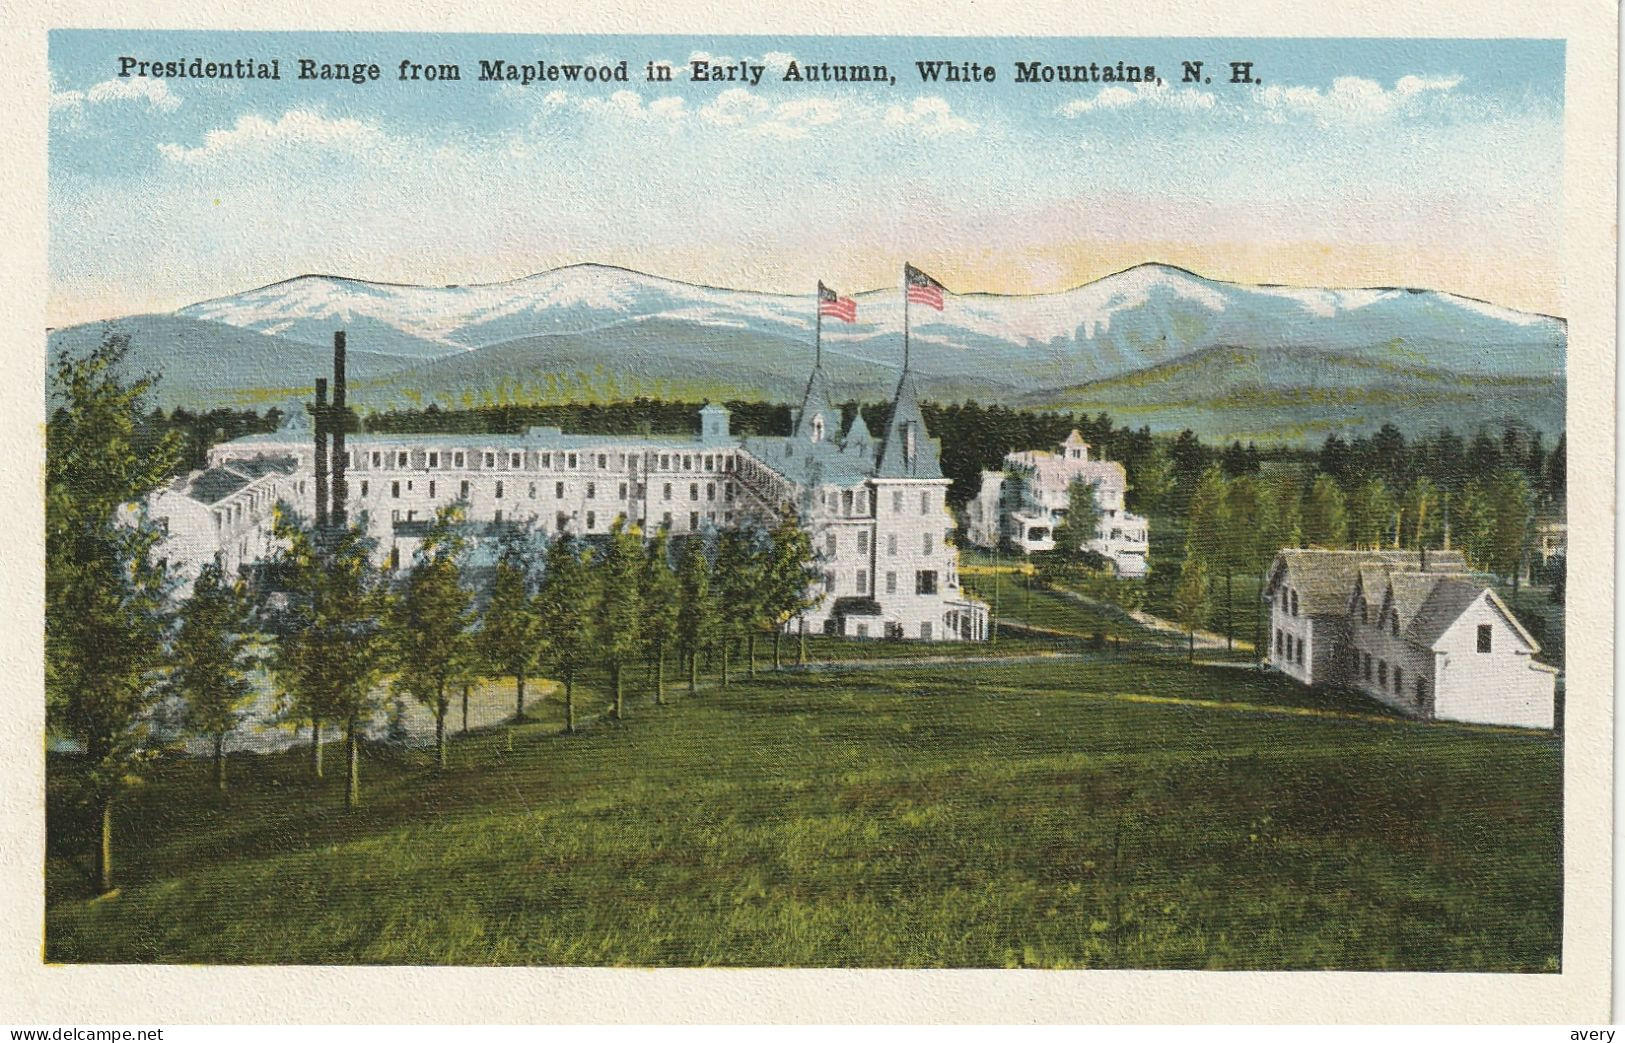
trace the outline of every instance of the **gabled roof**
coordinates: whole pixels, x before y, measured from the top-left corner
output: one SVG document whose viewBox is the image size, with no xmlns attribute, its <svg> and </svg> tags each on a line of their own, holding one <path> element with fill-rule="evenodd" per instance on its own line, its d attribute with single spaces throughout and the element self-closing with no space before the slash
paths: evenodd
<svg viewBox="0 0 1625 1043">
<path fill-rule="evenodd" d="M 250 479 L 229 469 L 222 467 L 215 467 L 202 471 L 191 480 L 187 494 L 192 498 L 206 504 L 215 504 L 249 484 Z"/>
<path fill-rule="evenodd" d="M 1431 648 L 1473 603 L 1484 597 L 1535 655 L 1541 647 L 1491 587 L 1480 578 L 1468 575 L 1447 576 L 1434 585 L 1427 599 L 1405 630 L 1406 638 Z"/>
<path fill-rule="evenodd" d="M 860 410 L 856 413 L 842 440 L 843 450 L 849 453 L 860 454 L 869 459 L 873 459 L 874 447 L 874 440 Z"/>
<path fill-rule="evenodd" d="M 1289 548 L 1279 552 L 1262 596 L 1273 598 L 1285 582 L 1298 592 L 1301 613 L 1308 615 L 1341 615 L 1348 612 L 1353 593 L 1363 591 L 1369 603 L 1380 604 L 1387 589 L 1387 576 L 1392 570 L 1420 571 L 1420 554 L 1415 551 L 1389 550 L 1308 550 Z M 1459 551 L 1428 551 L 1428 568 L 1444 573 L 1465 571 L 1465 562 Z"/>
<path fill-rule="evenodd" d="M 876 464 L 875 475 L 880 477 L 940 479 L 942 475 L 938 445 L 927 434 L 912 373 L 905 369 L 901 375 L 894 399 L 893 408 Z M 912 458 L 908 457 L 905 433 L 909 425 L 914 425 L 914 452 Z"/>
</svg>

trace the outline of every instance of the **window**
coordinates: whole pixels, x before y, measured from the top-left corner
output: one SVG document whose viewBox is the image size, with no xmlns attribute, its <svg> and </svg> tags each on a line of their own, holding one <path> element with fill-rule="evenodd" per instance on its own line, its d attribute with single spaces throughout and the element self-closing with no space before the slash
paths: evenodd
<svg viewBox="0 0 1625 1043">
<path fill-rule="evenodd" d="M 1415 682 L 1415 704 L 1419 708 L 1424 707 L 1426 696 L 1426 682 L 1424 678 L 1418 678 Z"/>
<path fill-rule="evenodd" d="M 558 532 L 564 532 L 566 529 L 570 520 L 570 515 L 564 512 L 556 512 L 556 528 Z"/>
<path fill-rule="evenodd" d="M 698 512 L 689 512 L 689 527 L 691 531 L 697 531 L 699 526 L 699 516 Z"/>
<path fill-rule="evenodd" d="M 663 499 L 669 502 L 672 498 L 672 484 L 668 482 L 663 484 Z"/>
<path fill-rule="evenodd" d="M 427 466 L 430 468 L 439 468 L 439 452 L 430 452 L 428 455 L 428 461 Z"/>
<path fill-rule="evenodd" d="M 1287 612 L 1289 607 L 1287 588 L 1283 588 L 1280 597 L 1280 607 L 1283 613 Z"/>
<path fill-rule="evenodd" d="M 596 482 L 588 482 L 586 486 L 586 499 L 595 499 L 596 495 Z"/>
<path fill-rule="evenodd" d="M 522 467 L 523 454 L 519 452 L 510 453 L 510 468 L 516 470 Z"/>
<path fill-rule="evenodd" d="M 1397 610 L 1390 615 L 1390 630 L 1393 637 L 1398 637 L 1400 631 Z"/>
<path fill-rule="evenodd" d="M 730 481 L 725 484 L 725 501 L 730 502 L 734 501 L 735 489 L 734 483 Z"/>
<path fill-rule="evenodd" d="M 867 555 L 869 550 L 869 533 L 866 531 L 859 531 L 857 535 L 857 550 L 860 555 Z"/>
<path fill-rule="evenodd" d="M 588 511 L 586 517 L 586 526 L 588 531 L 595 531 L 596 519 L 595 512 L 592 511 Z"/>
<path fill-rule="evenodd" d="M 465 454 L 462 452 L 456 452 L 454 455 L 454 467 L 461 468 L 465 466 Z"/>
<path fill-rule="evenodd" d="M 662 454 L 660 458 L 660 469 L 665 470 L 670 470 L 670 454 Z"/>
<path fill-rule="evenodd" d="M 482 454 L 482 465 L 486 468 L 495 468 L 495 453 L 487 451 Z"/>
<path fill-rule="evenodd" d="M 408 466 L 409 456 L 407 452 L 398 452 L 396 464 L 398 468 L 404 468 Z"/>
<path fill-rule="evenodd" d="M 1277 629 L 1275 635 L 1275 652 L 1278 658 L 1283 655 L 1283 644 L 1284 640 L 1283 631 Z"/>
<path fill-rule="evenodd" d="M 367 480 L 362 480 L 360 494 L 364 499 L 368 494 L 369 488 L 369 484 Z"/>
<path fill-rule="evenodd" d="M 825 537 L 825 553 L 827 557 L 835 557 L 838 552 L 838 539 L 837 534 L 833 532 L 828 532 Z"/>
<path fill-rule="evenodd" d="M 922 554 L 928 556 L 932 554 L 934 543 L 934 534 L 930 532 L 921 533 L 922 539 Z"/>
<path fill-rule="evenodd" d="M 392 498 L 400 498 L 401 490 L 400 481 L 393 481 L 391 484 L 391 494 Z"/>
<path fill-rule="evenodd" d="M 470 491 L 470 482 L 465 479 L 460 481 L 459 490 L 459 497 L 464 500 L 468 499 Z"/>
<path fill-rule="evenodd" d="M 601 453 L 597 455 L 597 467 L 601 470 L 607 469 L 607 455 Z"/>
<path fill-rule="evenodd" d="M 920 511 L 921 515 L 928 515 L 931 507 L 931 495 L 929 491 L 922 491 L 920 499 Z"/>
<path fill-rule="evenodd" d="M 621 482 L 618 487 L 618 498 L 624 501 L 627 497 L 627 483 Z"/>
<path fill-rule="evenodd" d="M 857 633 L 856 636 L 860 638 L 868 638 L 868 624 L 858 624 L 856 629 Z"/>
<path fill-rule="evenodd" d="M 698 483 L 694 483 L 690 482 L 690 500 L 696 502 L 699 500 L 699 488 Z"/>
<path fill-rule="evenodd" d="M 563 482 L 555 482 L 555 499 L 563 499 L 565 494 L 564 484 Z"/>
<path fill-rule="evenodd" d="M 825 572 L 824 577 L 825 590 L 827 594 L 833 594 L 836 589 L 836 574 L 833 570 Z"/>
<path fill-rule="evenodd" d="M 1360 616 L 1362 624 L 1370 624 L 1369 616 L 1368 605 L 1363 596 L 1359 601 L 1359 606 Z"/>
<path fill-rule="evenodd" d="M 381 466 L 381 453 L 377 451 L 373 451 L 370 455 L 370 462 L 372 467 L 376 468 Z"/>
<path fill-rule="evenodd" d="M 715 501 L 716 497 L 716 487 L 715 483 L 707 483 L 706 487 L 707 501 Z"/>
<path fill-rule="evenodd" d="M 888 556 L 896 556 L 898 549 L 898 536 L 894 533 L 888 535 L 887 545 L 888 549 Z"/>
<path fill-rule="evenodd" d="M 937 573 L 933 570 L 921 570 L 916 572 L 916 595 L 934 595 L 937 591 Z"/>
<path fill-rule="evenodd" d="M 1388 665 L 1385 660 L 1379 660 L 1377 666 L 1377 677 L 1379 686 L 1386 687 L 1388 682 Z"/>
<path fill-rule="evenodd" d="M 841 496 L 841 509 L 843 514 L 850 515 L 853 511 L 853 494 L 851 490 L 843 490 Z"/>
<path fill-rule="evenodd" d="M 501 523 L 503 519 L 503 512 L 499 509 L 494 512 L 494 522 Z"/>
<path fill-rule="evenodd" d="M 1299 601 L 1297 592 L 1293 589 L 1290 593 L 1290 601 L 1291 605 L 1290 614 L 1295 617 L 1299 615 Z"/>
<path fill-rule="evenodd" d="M 504 485 L 503 481 L 499 480 L 495 483 L 495 499 L 502 499 L 504 494 Z"/>
<path fill-rule="evenodd" d="M 573 470 L 577 468 L 577 453 L 569 453 L 567 457 L 567 468 Z"/>
<path fill-rule="evenodd" d="M 886 593 L 891 594 L 895 594 L 897 589 L 897 575 L 895 571 L 888 571 L 886 574 Z"/>
<path fill-rule="evenodd" d="M 537 483 L 531 481 L 528 486 L 528 498 L 533 500 L 537 498 Z"/>
<path fill-rule="evenodd" d="M 1402 693 L 1403 689 L 1403 672 L 1401 666 L 1395 665 L 1393 672 L 1393 689 L 1396 694 Z"/>
<path fill-rule="evenodd" d="M 706 455 L 703 459 L 703 469 L 708 472 L 714 470 L 715 458 L 711 455 Z"/>
<path fill-rule="evenodd" d="M 400 565 L 400 551 L 398 546 L 392 546 L 390 553 L 390 569 L 399 569 Z"/>
<path fill-rule="evenodd" d="M 663 512 L 662 521 L 663 526 L 669 527 L 672 523 L 672 512 L 666 511 L 668 512 Z"/>
<path fill-rule="evenodd" d="M 1477 627 L 1476 636 L 1477 653 L 1490 653 L 1492 649 L 1492 625 L 1484 624 Z"/>
<path fill-rule="evenodd" d="M 900 489 L 893 492 L 893 502 L 892 509 L 893 513 L 901 513 L 903 509 L 903 493 Z"/>
<path fill-rule="evenodd" d="M 541 466 L 544 468 L 552 468 L 553 464 L 552 454 L 549 452 L 541 454 Z"/>
<path fill-rule="evenodd" d="M 1298 665 L 1303 665 L 1304 661 L 1304 642 L 1302 638 L 1296 639 L 1296 653 L 1295 660 Z"/>
<path fill-rule="evenodd" d="M 867 575 L 866 570 L 856 570 L 855 577 L 856 594 L 865 595 L 868 593 L 867 584 Z"/>
<path fill-rule="evenodd" d="M 1369 681 L 1372 677 L 1372 657 L 1368 654 L 1363 654 L 1363 669 L 1362 671 L 1364 679 Z"/>
<path fill-rule="evenodd" d="M 923 621 L 920 625 L 920 639 L 928 641 L 933 640 L 933 627 L 931 621 Z"/>
</svg>

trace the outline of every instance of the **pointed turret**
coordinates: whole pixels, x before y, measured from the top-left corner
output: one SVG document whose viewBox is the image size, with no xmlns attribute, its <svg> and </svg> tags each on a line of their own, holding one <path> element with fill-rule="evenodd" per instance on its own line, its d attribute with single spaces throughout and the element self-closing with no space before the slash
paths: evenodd
<svg viewBox="0 0 1625 1043">
<path fill-rule="evenodd" d="M 828 382 L 820 364 L 815 364 L 807 385 L 802 404 L 797 414 L 793 434 L 796 438 L 813 442 L 833 441 L 839 429 L 841 414 L 840 409 L 834 405 Z"/>
<path fill-rule="evenodd" d="M 874 440 L 859 407 L 843 438 L 842 447 L 843 453 L 873 459 L 875 448 Z"/>
<path fill-rule="evenodd" d="M 876 467 L 876 477 L 917 478 L 937 479 L 942 477 L 938 447 L 926 432 L 912 373 L 906 367 L 901 376 L 894 399 L 892 413 L 885 433 Z"/>
</svg>

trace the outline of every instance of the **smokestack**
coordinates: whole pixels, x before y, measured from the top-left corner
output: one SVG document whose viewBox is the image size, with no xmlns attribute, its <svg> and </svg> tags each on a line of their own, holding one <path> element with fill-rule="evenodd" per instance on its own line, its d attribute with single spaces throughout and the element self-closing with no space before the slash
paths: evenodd
<svg viewBox="0 0 1625 1043">
<path fill-rule="evenodd" d="M 347 496 L 345 435 L 349 419 L 346 390 L 346 334 L 343 330 L 334 332 L 332 428 L 332 502 L 331 521 L 334 527 L 341 529 L 347 526 Z"/>
<path fill-rule="evenodd" d="M 328 524 L 329 490 L 328 426 L 329 422 L 327 394 L 328 382 L 326 378 L 317 378 L 315 382 L 315 402 L 312 410 L 315 420 L 315 526 L 318 531 L 324 531 Z"/>
</svg>

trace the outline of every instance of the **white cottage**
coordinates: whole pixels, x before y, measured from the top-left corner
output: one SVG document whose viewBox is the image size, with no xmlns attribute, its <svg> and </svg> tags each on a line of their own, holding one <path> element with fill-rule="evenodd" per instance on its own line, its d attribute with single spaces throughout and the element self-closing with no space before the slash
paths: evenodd
<svg viewBox="0 0 1625 1043">
<path fill-rule="evenodd" d="M 1468 572 L 1459 552 L 1283 550 L 1277 557 L 1263 595 L 1271 603 L 1270 662 L 1299 683 L 1345 685 L 1410 716 L 1534 728 L 1554 727 L 1556 669 L 1533 660 L 1540 647 L 1483 578 Z"/>
</svg>

